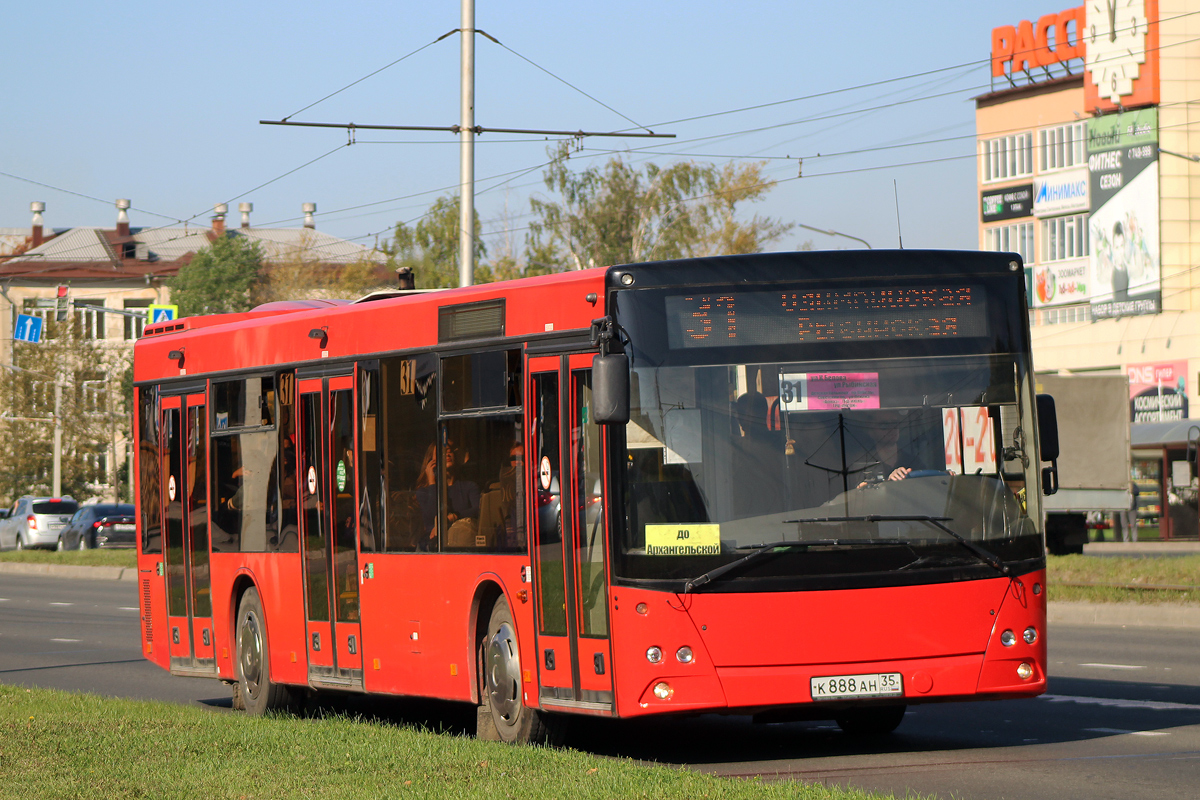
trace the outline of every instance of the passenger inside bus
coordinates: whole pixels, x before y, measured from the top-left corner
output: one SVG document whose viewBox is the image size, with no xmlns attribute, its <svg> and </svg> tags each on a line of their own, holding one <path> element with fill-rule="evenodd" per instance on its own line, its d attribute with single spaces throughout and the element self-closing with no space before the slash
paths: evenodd
<svg viewBox="0 0 1200 800">
<path fill-rule="evenodd" d="M 736 422 L 741 436 L 734 440 L 734 475 L 740 489 L 735 495 L 735 513 L 738 517 L 782 511 L 785 500 L 785 489 L 783 477 L 786 473 L 785 455 L 785 439 L 780 432 L 768 428 L 768 402 L 765 395 L 751 389 L 738 397 L 735 403 Z"/>
</svg>

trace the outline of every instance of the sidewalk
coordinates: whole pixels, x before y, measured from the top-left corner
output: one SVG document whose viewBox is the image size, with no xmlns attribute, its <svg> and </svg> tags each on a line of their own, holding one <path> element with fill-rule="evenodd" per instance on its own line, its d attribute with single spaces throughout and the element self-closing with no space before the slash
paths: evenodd
<svg viewBox="0 0 1200 800">
<path fill-rule="evenodd" d="M 1200 630 L 1200 607 L 1169 604 L 1050 602 L 1048 606 L 1048 622 L 1055 625 L 1072 625 L 1118 627 L 1149 627 Z M 138 581 L 137 568 L 69 566 L 64 565 L 0 562 L 0 575 L 9 574 L 44 575 L 49 577 L 106 580 Z M 1200 553 L 1200 543 L 1171 543 L 1192 546 Z M 1094 543 L 1109 546 L 1127 543 Z M 1151 543 L 1139 543 L 1145 547 Z M 1137 547 L 1136 542 L 1127 544 Z"/>
</svg>

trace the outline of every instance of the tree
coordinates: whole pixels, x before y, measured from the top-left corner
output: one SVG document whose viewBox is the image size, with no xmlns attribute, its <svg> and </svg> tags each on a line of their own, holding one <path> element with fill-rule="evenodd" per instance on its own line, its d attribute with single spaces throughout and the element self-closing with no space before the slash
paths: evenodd
<svg viewBox="0 0 1200 800">
<path fill-rule="evenodd" d="M 300 246 L 289 251 L 287 255 L 268 259 L 258 271 L 258 280 L 251 292 L 255 304 L 276 301 L 310 299 L 354 299 L 389 284 L 393 279 L 387 270 L 365 255 L 349 263 L 336 264 L 321 260 L 321 253 L 315 249 L 311 237 L 306 234 L 301 239 Z"/>
<path fill-rule="evenodd" d="M 568 149 L 562 145 L 543 176 L 546 187 L 561 196 L 561 202 L 532 198 L 531 207 L 538 219 L 529 226 L 528 249 L 530 265 L 546 271 L 729 253 L 760 252 L 767 244 L 788 232 L 794 226 L 756 215 L 746 222 L 736 218 L 738 203 L 761 201 L 776 183 L 762 176 L 763 163 L 717 166 L 683 161 L 664 168 L 649 162 L 641 172 L 618 156 L 605 164 L 574 173 L 568 167 Z"/>
<path fill-rule="evenodd" d="M 402 222 L 396 224 L 393 238 L 380 246 L 389 256 L 389 262 L 393 268 L 407 267 L 411 269 L 418 288 L 444 288 L 458 286 L 458 269 L 460 198 L 448 195 L 437 199 L 413 228 Z M 477 211 L 474 218 L 474 260 L 478 265 L 487 251 L 480 237 L 482 228 Z M 481 273 L 477 266 L 476 274 Z"/>
<path fill-rule="evenodd" d="M 210 246 L 201 250 L 168 282 L 173 302 L 179 306 L 179 316 L 187 316 L 248 311 L 254 303 L 251 293 L 262 269 L 263 257 L 259 244 L 239 235 L 225 235 L 214 240 Z"/>
<path fill-rule="evenodd" d="M 6 440 L 5 470 L 0 471 L 0 497 L 8 504 L 23 494 L 48 494 L 52 491 L 55 382 L 61 383 L 60 417 L 62 426 L 61 492 L 81 500 L 91 498 L 97 486 L 111 482 L 109 473 L 116 454 L 112 450 L 116 430 L 128 424 L 120 383 L 125 367 L 121 353 L 99 341 L 86 338 L 81 322 L 84 312 L 78 312 L 65 322 L 46 320 L 41 344 L 13 341 L 13 369 L 0 370 L 0 421 Z"/>
</svg>

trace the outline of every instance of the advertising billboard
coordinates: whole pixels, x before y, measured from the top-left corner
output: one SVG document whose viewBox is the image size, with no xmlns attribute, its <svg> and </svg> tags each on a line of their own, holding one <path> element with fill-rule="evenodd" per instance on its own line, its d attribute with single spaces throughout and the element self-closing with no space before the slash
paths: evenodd
<svg viewBox="0 0 1200 800">
<path fill-rule="evenodd" d="M 1091 201 L 1089 236 L 1092 316 L 1102 318 L 1158 313 L 1161 308 L 1161 275 L 1159 217 L 1158 120 L 1156 107 L 1088 119 L 1088 165 Z"/>
<path fill-rule="evenodd" d="M 1187 379 L 1187 359 L 1163 362 L 1126 365 L 1126 370 L 1129 380 L 1131 421 L 1136 423 L 1183 420 L 1188 418 Z"/>
<path fill-rule="evenodd" d="M 1033 269 L 1033 307 L 1044 307 L 1071 304 L 1084 303 L 1089 300 L 1089 263 L 1087 258 L 1037 264 Z"/>
<path fill-rule="evenodd" d="M 1007 187 L 981 192 L 981 218 L 984 223 L 1031 216 L 1033 212 L 1032 202 L 1034 186 L 1028 183 L 1022 185 Z"/>
<path fill-rule="evenodd" d="M 1088 171 L 1086 167 L 1079 167 L 1037 178 L 1033 185 L 1033 212 L 1036 217 L 1043 217 L 1071 213 L 1088 211 L 1090 207 Z"/>
</svg>

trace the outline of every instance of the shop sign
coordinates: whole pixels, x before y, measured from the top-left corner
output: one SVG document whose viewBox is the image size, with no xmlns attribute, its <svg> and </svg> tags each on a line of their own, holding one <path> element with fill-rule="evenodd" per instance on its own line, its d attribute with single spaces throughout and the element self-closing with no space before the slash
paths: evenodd
<svg viewBox="0 0 1200 800">
<path fill-rule="evenodd" d="M 1034 188 L 1034 184 L 1021 185 L 990 190 L 981 194 L 981 202 L 982 222 L 992 222 L 1030 216 L 1033 212 L 1032 200 Z"/>
<path fill-rule="evenodd" d="M 1129 378 L 1131 421 L 1137 423 L 1181 420 L 1188 418 L 1187 379 L 1187 360 L 1126 365 L 1126 371 Z"/>
<path fill-rule="evenodd" d="M 1158 313 L 1161 307 L 1161 273 L 1159 227 L 1158 123 L 1157 109 L 1151 108 L 1088 119 L 1088 163 L 1091 209 L 1089 220 L 1092 316 L 1102 318 Z"/>
<path fill-rule="evenodd" d="M 1034 180 L 1033 212 L 1036 217 L 1052 216 L 1078 212 L 1085 212 L 1090 209 L 1089 188 L 1089 176 L 1087 167 L 1081 167 L 1044 177 L 1040 177 Z"/>
<path fill-rule="evenodd" d="M 998 26 L 992 30 L 991 60 L 993 77 L 1001 77 L 1023 71 L 1031 75 L 1037 69 L 1084 57 L 1084 47 L 1080 35 L 1084 31 L 1085 7 L 1080 6 L 1054 14 L 1043 15 L 1035 22 L 1025 20 L 1015 25 Z"/>
<path fill-rule="evenodd" d="M 1089 298 L 1089 261 L 1085 258 L 1035 265 L 1033 269 L 1034 292 L 1033 303 L 1035 307 L 1044 307 L 1087 302 Z"/>
</svg>

